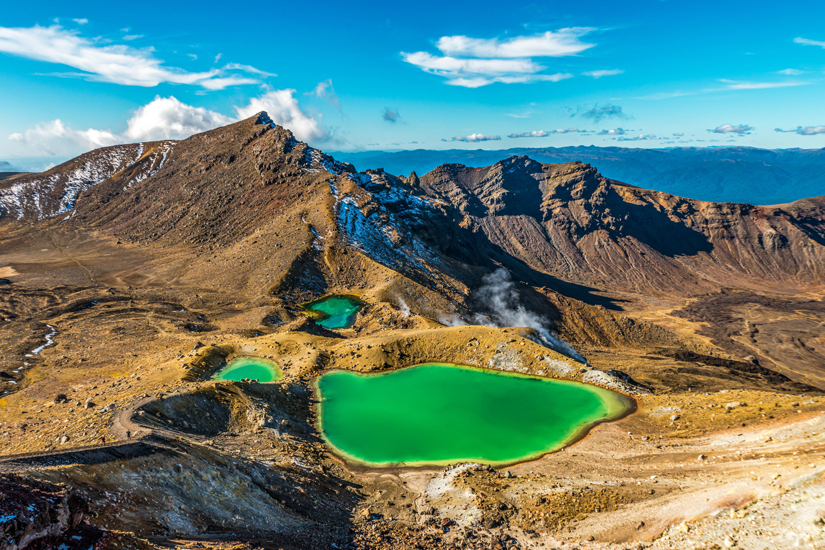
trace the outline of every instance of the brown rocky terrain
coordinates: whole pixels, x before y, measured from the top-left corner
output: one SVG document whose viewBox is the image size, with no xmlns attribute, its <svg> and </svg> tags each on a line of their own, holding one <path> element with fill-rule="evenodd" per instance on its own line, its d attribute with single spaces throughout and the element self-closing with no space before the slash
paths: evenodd
<svg viewBox="0 0 825 550">
<path fill-rule="evenodd" d="M 607 548 L 683 546 L 690 535 L 705 545 L 789 547 L 797 542 L 822 544 L 823 402 L 822 313 L 823 210 L 820 198 L 774 207 L 704 203 L 644 190 L 602 178 L 594 168 L 580 163 L 546 165 L 516 157 L 479 170 L 449 164 L 420 177 L 400 178 L 379 170 L 360 172 L 295 139 L 263 115 L 181 141 L 118 146 L 91 152 L 48 172 L 13 176 L 0 185 L 0 474 L 27 476 L 13 481 L 35 500 L 42 490 L 71 493 L 86 504 L 80 539 L 62 538 L 67 548 L 128 548 Z M 376 372 L 427 361 L 443 361 L 595 384 L 634 396 L 638 410 L 619 421 L 595 427 L 586 438 L 561 452 L 507 468 L 478 467 L 365 469 L 332 455 L 317 431 L 313 381 L 331 368 Z M 352 327 L 334 332 L 315 325 L 300 304 L 325 294 L 357 294 L 365 304 Z M 272 384 L 211 381 L 210 377 L 232 357 L 257 356 L 277 361 L 285 377 Z"/>
</svg>

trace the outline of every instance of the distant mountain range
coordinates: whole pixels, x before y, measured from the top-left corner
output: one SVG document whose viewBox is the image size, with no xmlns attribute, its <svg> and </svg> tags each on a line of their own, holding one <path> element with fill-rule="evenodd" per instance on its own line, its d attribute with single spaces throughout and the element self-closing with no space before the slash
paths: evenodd
<svg viewBox="0 0 825 550">
<path fill-rule="evenodd" d="M 390 174 L 407 175 L 414 171 L 420 176 L 443 164 L 457 163 L 473 167 L 488 166 L 508 157 L 526 155 L 535 160 L 546 163 L 562 163 L 580 161 L 597 166 L 603 176 L 641 187 L 699 200 L 719 202 L 740 202 L 763 205 L 782 204 L 804 198 L 825 195 L 825 149 L 788 149 L 772 150 L 744 147 L 645 149 L 614 147 L 579 146 L 556 148 L 517 148 L 502 150 L 432 150 L 345 152 L 332 153 L 336 159 L 352 163 L 360 170 L 382 168 Z"/>
</svg>

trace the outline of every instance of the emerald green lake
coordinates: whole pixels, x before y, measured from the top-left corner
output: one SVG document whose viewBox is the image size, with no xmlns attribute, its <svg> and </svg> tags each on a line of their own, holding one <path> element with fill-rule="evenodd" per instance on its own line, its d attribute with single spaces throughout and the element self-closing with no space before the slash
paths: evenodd
<svg viewBox="0 0 825 550">
<path fill-rule="evenodd" d="M 303 307 L 318 314 L 315 319 L 317 324 L 323 327 L 330 329 L 348 328 L 354 324 L 356 317 L 358 311 L 363 307 L 363 303 L 355 297 L 344 295 L 337 295 L 304 304 Z"/>
<path fill-rule="evenodd" d="M 620 418 L 633 409 L 635 402 L 628 397 L 591 385 L 511 374 L 441 363 L 429 363 L 381 374 L 362 374 L 346 371 L 331 371 L 317 380 L 319 396 L 319 419 L 322 436 L 331 447 L 348 460 L 372 466 L 442 464 L 466 461 L 501 464 L 526 460 L 559 449 L 581 437 L 598 422 Z"/>
<path fill-rule="evenodd" d="M 239 381 L 245 379 L 256 379 L 261 383 L 271 382 L 280 379 L 282 375 L 281 371 L 275 363 L 262 358 L 252 357 L 239 357 L 232 360 L 212 377 L 213 380 L 220 380 Z"/>
</svg>

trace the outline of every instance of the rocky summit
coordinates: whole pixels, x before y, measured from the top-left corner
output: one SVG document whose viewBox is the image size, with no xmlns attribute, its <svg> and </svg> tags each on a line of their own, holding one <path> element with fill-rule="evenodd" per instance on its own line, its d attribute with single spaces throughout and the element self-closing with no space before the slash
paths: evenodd
<svg viewBox="0 0 825 550">
<path fill-rule="evenodd" d="M 516 155 L 479 169 L 451 163 L 408 177 L 342 162 L 300 141 L 264 114 L 184 139 L 99 148 L 42 173 L 2 173 L 0 189 L 0 548 L 268 548 L 291 549 L 556 548 L 776 548 L 825 545 L 825 411 L 825 304 L 825 196 L 770 207 L 693 200 L 616 181 L 583 161 L 548 164 Z M 320 377 L 338 369 L 360 374 L 355 380 L 427 363 L 498 373 L 527 393 L 533 378 L 550 378 L 569 384 L 597 386 L 625 404 L 620 413 L 577 426 L 560 449 L 525 461 L 462 455 L 435 463 L 410 459 L 363 463 L 330 445 L 322 421 Z M 455 387 L 456 403 L 478 398 L 479 424 L 509 422 L 504 438 L 543 421 L 533 410 L 488 388 Z M 433 441 L 458 440 L 468 435 L 443 396 L 438 411 L 426 410 Z M 215 379 L 230 362 L 243 357 L 264 360 L 274 381 Z M 319 304 L 336 297 L 348 307 L 339 326 Z M 352 417 L 383 415 L 362 400 Z M 357 437 L 381 437 L 376 433 L 346 429 Z"/>
</svg>

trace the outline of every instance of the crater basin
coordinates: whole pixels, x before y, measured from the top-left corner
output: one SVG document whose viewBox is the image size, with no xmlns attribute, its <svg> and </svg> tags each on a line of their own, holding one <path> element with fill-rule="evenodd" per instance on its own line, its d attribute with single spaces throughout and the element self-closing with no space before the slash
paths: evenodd
<svg viewBox="0 0 825 550">
<path fill-rule="evenodd" d="M 282 377 L 282 373 L 277 364 L 266 359 L 255 357 L 238 357 L 229 361 L 227 365 L 219 370 L 212 378 L 214 380 L 221 380 L 240 381 L 246 379 L 257 379 L 259 383 L 264 383 L 276 381 Z"/>
<path fill-rule="evenodd" d="M 309 311 L 318 325 L 328 329 L 350 328 L 354 323 L 358 312 L 363 306 L 363 302 L 357 296 L 351 295 L 335 295 L 323 298 L 301 305 L 304 309 Z"/>
<path fill-rule="evenodd" d="M 441 465 L 465 461 L 500 465 L 532 459 L 567 446 L 585 435 L 595 424 L 621 418 L 635 409 L 635 401 L 626 396 L 587 384 L 514 374 L 443 363 L 428 363 L 380 374 L 363 374 L 347 371 L 330 371 L 315 381 L 319 399 L 319 427 L 324 440 L 338 454 L 348 461 L 367 466 L 400 466 Z"/>
</svg>

